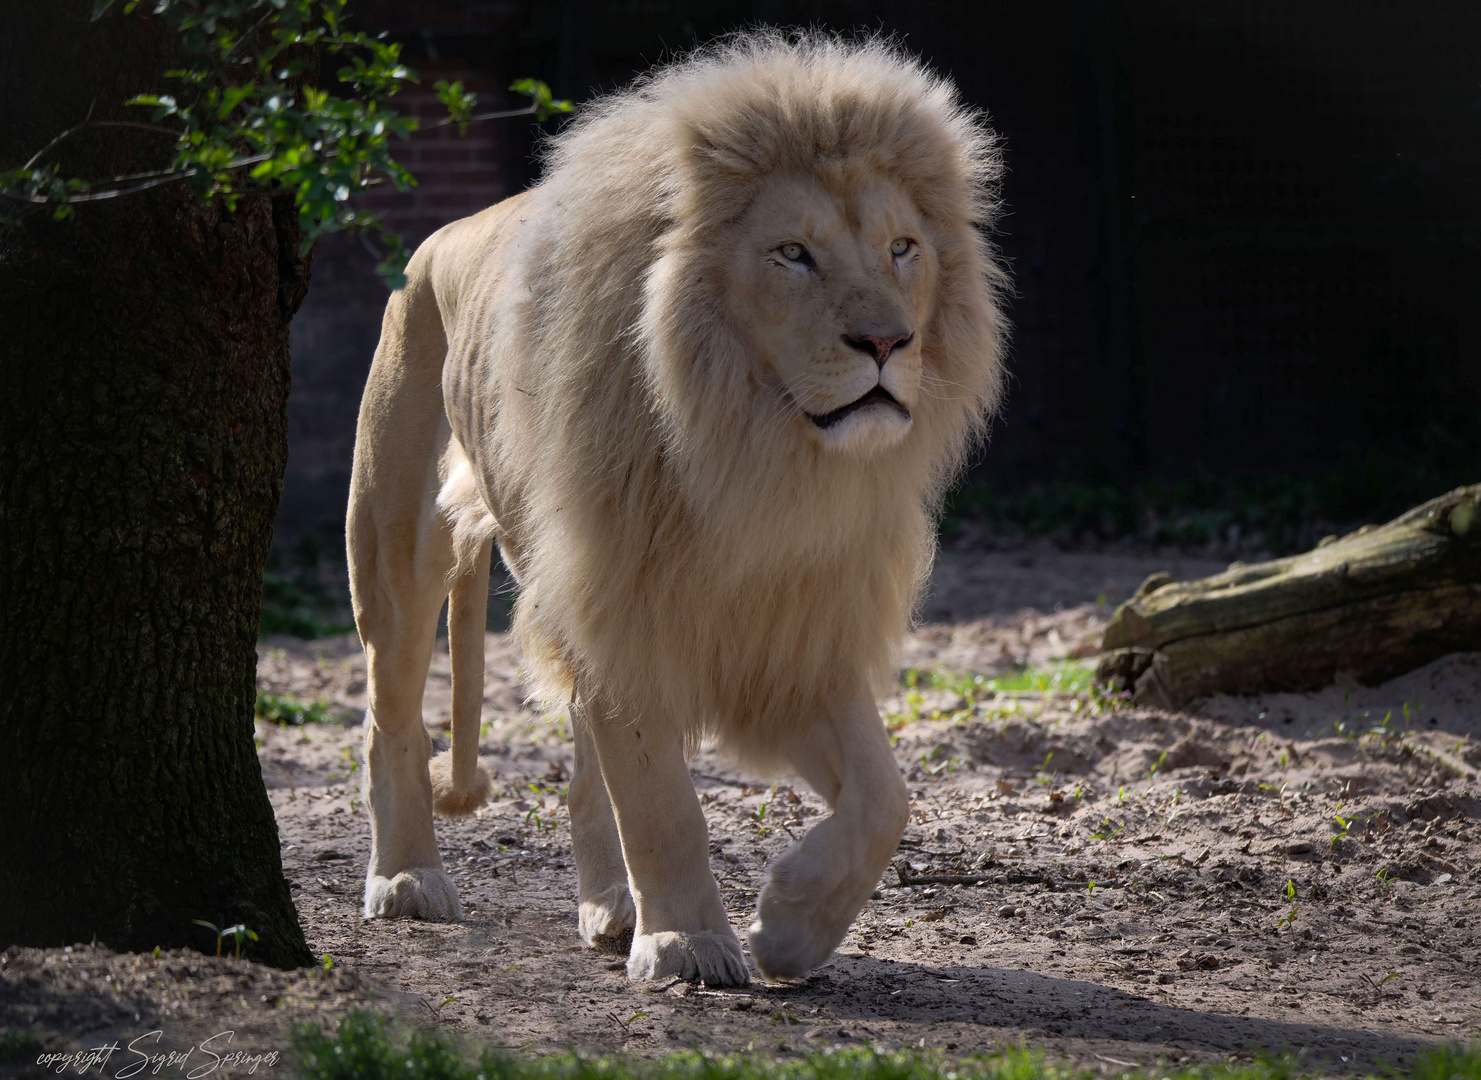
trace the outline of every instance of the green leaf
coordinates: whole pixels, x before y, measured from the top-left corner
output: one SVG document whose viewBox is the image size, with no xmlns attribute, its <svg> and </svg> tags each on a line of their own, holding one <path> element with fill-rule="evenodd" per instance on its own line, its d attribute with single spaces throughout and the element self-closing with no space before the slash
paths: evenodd
<svg viewBox="0 0 1481 1080">
<path fill-rule="evenodd" d="M 250 96 L 255 89 L 255 83 L 249 82 L 239 86 L 229 86 L 222 92 L 221 103 L 217 111 L 217 117 L 224 120 L 242 101 Z"/>
<path fill-rule="evenodd" d="M 543 121 L 556 114 L 573 112 L 574 107 L 569 100 L 555 100 L 548 85 L 542 81 L 529 78 L 517 80 L 510 86 L 510 91 L 530 97 L 535 108 L 537 120 Z"/>
</svg>

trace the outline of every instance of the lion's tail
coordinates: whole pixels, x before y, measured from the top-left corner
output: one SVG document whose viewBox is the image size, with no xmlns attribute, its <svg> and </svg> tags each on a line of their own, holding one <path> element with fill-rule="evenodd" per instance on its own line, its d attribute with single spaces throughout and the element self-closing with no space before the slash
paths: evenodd
<svg viewBox="0 0 1481 1080">
<path fill-rule="evenodd" d="M 487 800 L 492 781 L 478 757 L 481 711 L 483 702 L 484 640 L 492 539 L 486 536 L 467 569 L 455 577 L 449 593 L 448 633 L 452 678 L 452 747 L 430 763 L 435 812 L 447 816 L 469 815 Z"/>
</svg>

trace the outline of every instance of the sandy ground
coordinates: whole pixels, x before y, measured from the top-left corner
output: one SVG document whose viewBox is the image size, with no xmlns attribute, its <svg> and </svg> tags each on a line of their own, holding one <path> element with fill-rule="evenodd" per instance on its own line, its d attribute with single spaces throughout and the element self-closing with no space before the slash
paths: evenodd
<svg viewBox="0 0 1481 1080">
<path fill-rule="evenodd" d="M 566 721 L 525 707 L 508 638 L 489 634 L 482 755 L 497 779 L 494 799 L 469 820 L 438 823 L 439 844 L 468 909 L 463 925 L 360 920 L 358 909 L 369 844 L 359 765 L 365 666 L 354 638 L 264 641 L 258 676 L 263 689 L 332 701 L 345 724 L 258 728 L 263 771 L 280 824 L 285 866 L 310 943 L 333 970 L 288 974 L 175 952 L 156 960 L 95 950 L 12 950 L 0 959 L 0 1024 L 38 1031 L 48 1049 L 76 1048 L 164 1029 L 159 1044 L 185 1048 L 230 1027 L 240 1053 L 282 1052 L 287 1022 L 331 1019 L 354 1007 L 386 1009 L 515 1050 L 661 1052 L 682 1047 L 779 1053 L 861 1044 L 972 1053 L 1021 1042 L 1108 1072 L 1153 1062 L 1220 1061 L 1288 1047 L 1334 1073 L 1370 1071 L 1440 1041 L 1481 1041 L 1481 653 L 1453 655 L 1377 688 L 1337 686 L 1317 694 L 1211 699 L 1178 714 L 1127 708 L 1090 696 L 899 693 L 884 703 L 913 798 L 913 818 L 894 863 L 833 960 L 800 984 L 755 983 L 739 991 L 628 983 L 620 957 L 585 949 L 576 934 L 575 882 L 563 796 L 572 758 Z M 944 557 L 922 625 L 906 645 L 906 664 L 985 673 L 1092 653 L 1110 609 L 1154 569 L 1194 578 L 1223 568 L 1209 559 L 1108 553 L 1062 554 L 1046 546 Z M 806 787 L 749 776 L 708 751 L 693 766 L 710 825 L 712 863 L 736 927 L 748 924 L 766 864 L 825 812 Z M 425 718 L 441 742 L 450 698 L 445 647 L 430 673 Z"/>
</svg>

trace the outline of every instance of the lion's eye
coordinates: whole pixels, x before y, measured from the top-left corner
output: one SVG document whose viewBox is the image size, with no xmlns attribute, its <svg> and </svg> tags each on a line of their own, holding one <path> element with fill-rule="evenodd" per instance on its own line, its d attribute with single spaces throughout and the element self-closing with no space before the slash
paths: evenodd
<svg viewBox="0 0 1481 1080">
<path fill-rule="evenodd" d="M 894 256 L 903 256 L 910 248 L 912 243 L 909 239 L 903 238 L 896 238 L 891 245 L 891 251 Z"/>
<path fill-rule="evenodd" d="M 780 251 L 784 258 L 794 262 L 800 262 L 804 260 L 807 254 L 806 250 L 802 245 L 795 243 L 789 243 L 781 246 Z"/>
</svg>

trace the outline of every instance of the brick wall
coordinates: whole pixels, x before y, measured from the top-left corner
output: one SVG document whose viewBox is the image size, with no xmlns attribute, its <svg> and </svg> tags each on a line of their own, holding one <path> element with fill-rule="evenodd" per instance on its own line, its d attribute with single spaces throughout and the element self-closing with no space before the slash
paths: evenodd
<svg viewBox="0 0 1481 1080">
<path fill-rule="evenodd" d="M 360 394 L 378 338 L 387 291 L 373 270 L 377 259 L 360 237 L 331 236 L 316 247 L 310 291 L 292 326 L 293 386 L 289 402 L 289 461 L 277 529 L 279 545 L 307 535 L 335 545 L 342 528 Z M 410 250 L 441 226 L 487 207 L 522 187 L 525 180 L 520 161 L 526 141 L 524 120 L 476 122 L 460 137 L 455 126 L 423 131 L 395 147 L 394 155 L 416 177 L 417 185 L 402 193 L 383 185 L 358 198 L 358 205 L 380 215 L 389 229 L 402 235 Z M 463 64 L 420 59 L 416 66 L 424 82 L 394 99 L 398 111 L 428 126 L 448 115 L 431 88 L 437 80 L 458 81 L 479 95 L 478 112 L 517 106 L 498 81 Z"/>
</svg>

